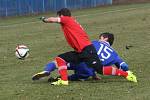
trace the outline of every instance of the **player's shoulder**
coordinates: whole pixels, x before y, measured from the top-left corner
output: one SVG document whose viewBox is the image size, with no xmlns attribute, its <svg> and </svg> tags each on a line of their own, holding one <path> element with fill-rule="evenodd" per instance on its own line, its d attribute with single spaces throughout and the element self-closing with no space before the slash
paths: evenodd
<svg viewBox="0 0 150 100">
<path fill-rule="evenodd" d="M 66 19 L 75 20 L 75 18 L 74 17 L 66 16 L 60 16 L 61 19 Z"/>
<path fill-rule="evenodd" d="M 97 40 L 93 40 L 92 42 L 93 44 L 97 43 L 101 43 Z"/>
<path fill-rule="evenodd" d="M 73 19 L 71 17 L 67 16 L 60 16 L 59 18 L 63 21 Z"/>
<path fill-rule="evenodd" d="M 97 40 L 93 40 L 92 43 L 94 46 L 106 45 L 101 41 Z"/>
<path fill-rule="evenodd" d="M 110 47 L 109 43 L 97 40 L 93 40 L 92 43 L 95 44 L 102 44 Z"/>
</svg>

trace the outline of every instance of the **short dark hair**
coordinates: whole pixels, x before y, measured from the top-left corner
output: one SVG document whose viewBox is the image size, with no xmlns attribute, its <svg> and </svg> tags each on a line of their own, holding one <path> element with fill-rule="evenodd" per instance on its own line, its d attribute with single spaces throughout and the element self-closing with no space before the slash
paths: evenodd
<svg viewBox="0 0 150 100">
<path fill-rule="evenodd" d="M 114 35 L 113 34 L 108 32 L 103 32 L 105 33 L 101 33 L 99 36 L 99 39 L 102 35 L 104 38 L 108 38 L 107 42 L 109 42 L 110 46 L 113 44 L 114 40 Z"/>
<path fill-rule="evenodd" d="M 59 16 L 63 15 L 64 16 L 71 16 L 71 11 L 67 8 L 63 8 L 58 11 L 57 12 L 58 17 Z"/>
</svg>

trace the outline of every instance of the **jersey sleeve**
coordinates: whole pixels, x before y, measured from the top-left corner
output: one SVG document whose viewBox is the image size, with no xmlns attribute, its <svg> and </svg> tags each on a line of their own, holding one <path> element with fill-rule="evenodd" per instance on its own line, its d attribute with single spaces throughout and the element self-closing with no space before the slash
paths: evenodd
<svg viewBox="0 0 150 100">
<path fill-rule="evenodd" d="M 115 64 L 117 68 L 120 68 L 121 63 L 125 62 L 118 56 L 116 58 L 116 63 Z"/>
<path fill-rule="evenodd" d="M 64 24 L 67 23 L 68 19 L 67 21 L 67 17 L 60 17 L 60 23 Z"/>
<path fill-rule="evenodd" d="M 128 64 L 125 62 L 118 56 L 116 60 L 116 64 L 115 62 L 116 67 L 125 71 L 129 70 L 128 69 Z"/>
</svg>

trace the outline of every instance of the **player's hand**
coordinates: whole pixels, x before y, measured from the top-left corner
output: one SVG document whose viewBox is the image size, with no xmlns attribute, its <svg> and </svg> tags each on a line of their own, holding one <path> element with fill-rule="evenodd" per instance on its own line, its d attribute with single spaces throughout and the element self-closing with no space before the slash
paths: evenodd
<svg viewBox="0 0 150 100">
<path fill-rule="evenodd" d="M 128 71 L 128 64 L 124 63 L 120 66 L 122 70 L 127 71 Z"/>
<path fill-rule="evenodd" d="M 44 17 L 40 17 L 40 21 L 41 20 L 46 23 L 46 18 Z"/>
</svg>

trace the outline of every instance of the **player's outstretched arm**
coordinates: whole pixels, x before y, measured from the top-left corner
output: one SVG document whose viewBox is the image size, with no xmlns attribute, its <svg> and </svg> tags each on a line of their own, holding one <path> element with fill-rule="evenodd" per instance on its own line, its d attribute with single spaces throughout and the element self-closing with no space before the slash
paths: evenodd
<svg viewBox="0 0 150 100">
<path fill-rule="evenodd" d="M 58 17 L 50 17 L 48 18 L 42 17 L 39 19 L 46 23 L 59 23 L 60 22 L 60 18 Z"/>
<path fill-rule="evenodd" d="M 124 71 L 128 71 L 129 70 L 128 65 L 127 63 L 122 60 L 118 55 L 116 58 L 116 63 L 115 64 L 118 69 L 122 69 Z"/>
</svg>

